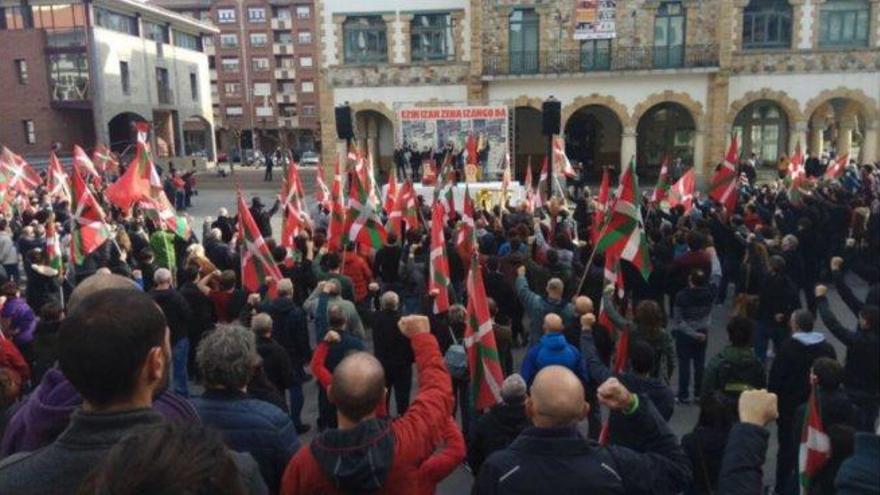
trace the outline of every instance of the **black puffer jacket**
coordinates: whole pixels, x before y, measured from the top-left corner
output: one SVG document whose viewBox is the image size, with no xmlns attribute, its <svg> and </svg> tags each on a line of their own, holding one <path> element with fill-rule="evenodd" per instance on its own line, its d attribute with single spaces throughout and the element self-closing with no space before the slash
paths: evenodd
<svg viewBox="0 0 880 495">
<path fill-rule="evenodd" d="M 524 402 L 518 402 L 510 404 L 502 403 L 494 406 L 485 414 L 479 418 L 475 427 L 468 440 L 468 462 L 474 473 L 478 471 L 484 460 L 492 453 L 507 447 L 518 436 L 520 432 L 531 424 L 525 412 Z"/>
</svg>

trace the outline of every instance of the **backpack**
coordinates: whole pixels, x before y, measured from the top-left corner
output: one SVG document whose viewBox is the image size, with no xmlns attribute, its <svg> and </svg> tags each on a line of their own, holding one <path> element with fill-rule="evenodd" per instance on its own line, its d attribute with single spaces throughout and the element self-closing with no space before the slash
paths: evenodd
<svg viewBox="0 0 880 495">
<path fill-rule="evenodd" d="M 444 361 L 449 372 L 452 378 L 463 380 L 469 378 L 468 367 L 467 353 L 463 345 L 459 343 L 450 328 L 449 332 L 453 342 L 449 347 L 444 355 Z"/>
<path fill-rule="evenodd" d="M 719 367 L 717 385 L 719 390 L 728 395 L 734 396 L 738 397 L 743 391 L 753 389 L 759 387 L 764 381 L 764 372 L 763 367 L 758 359 L 754 357 L 746 361 L 735 363 L 728 360 L 724 360 Z"/>
</svg>

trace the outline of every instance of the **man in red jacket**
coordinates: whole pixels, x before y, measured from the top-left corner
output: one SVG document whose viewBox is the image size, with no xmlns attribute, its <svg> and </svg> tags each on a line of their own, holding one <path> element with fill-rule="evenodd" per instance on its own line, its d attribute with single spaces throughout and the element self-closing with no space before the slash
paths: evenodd
<svg viewBox="0 0 880 495">
<path fill-rule="evenodd" d="M 292 458 L 283 476 L 281 493 L 287 495 L 311 493 L 331 494 L 354 493 L 407 494 L 419 493 L 428 489 L 421 479 L 420 466 L 434 451 L 434 439 L 438 437 L 437 430 L 445 424 L 452 411 L 453 398 L 450 377 L 445 367 L 436 340 L 431 334 L 428 317 L 414 315 L 402 318 L 399 323 L 400 331 L 410 339 L 419 373 L 419 393 L 404 415 L 394 420 L 376 417 L 375 409 L 385 396 L 384 371 L 378 360 L 370 354 L 361 352 L 347 356 L 334 370 L 332 383 L 328 389 L 328 397 L 336 405 L 339 428 L 326 430 Z"/>
<path fill-rule="evenodd" d="M 346 247 L 346 251 L 343 257 L 343 265 L 340 273 L 350 278 L 353 286 L 354 296 L 354 302 L 360 307 L 364 302 L 369 294 L 369 284 L 372 282 L 373 274 L 369 264 L 358 252 L 354 243 L 349 243 Z"/>
</svg>

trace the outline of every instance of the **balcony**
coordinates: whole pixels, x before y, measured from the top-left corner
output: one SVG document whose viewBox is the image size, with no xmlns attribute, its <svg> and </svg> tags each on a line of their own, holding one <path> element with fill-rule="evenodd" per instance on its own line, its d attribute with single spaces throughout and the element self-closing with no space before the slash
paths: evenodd
<svg viewBox="0 0 880 495">
<path fill-rule="evenodd" d="M 292 55 L 294 52 L 294 48 L 292 43 L 273 43 L 273 53 L 276 55 Z"/>
<path fill-rule="evenodd" d="M 513 52 L 505 54 L 484 55 L 483 78 L 517 76 L 578 74 L 596 72 L 637 71 L 695 69 L 718 68 L 718 45 L 687 45 L 684 50 L 665 47 L 619 47 L 610 51 L 603 50 L 589 51 L 572 50 L 535 52 Z"/>
<path fill-rule="evenodd" d="M 293 104 L 297 103 L 297 97 L 295 92 L 282 92 L 278 94 L 278 103 L 285 104 Z"/>
<path fill-rule="evenodd" d="M 159 104 L 169 105 L 174 103 L 174 97 L 172 89 L 169 87 L 158 86 L 157 88 L 158 100 Z"/>
<path fill-rule="evenodd" d="M 291 68 L 275 68 L 274 75 L 276 79 L 280 79 L 284 80 L 289 79 L 295 79 L 295 70 Z"/>
<path fill-rule="evenodd" d="M 279 119 L 279 123 L 280 127 L 285 128 L 299 128 L 299 121 L 298 117 L 294 116 L 281 116 Z"/>
<path fill-rule="evenodd" d="M 281 19 L 273 18 L 271 21 L 271 29 L 276 30 L 281 30 L 290 31 L 292 28 L 292 20 L 288 18 L 289 19 Z"/>
<path fill-rule="evenodd" d="M 215 69 L 209 69 L 209 77 L 211 81 L 216 81 L 217 79 L 217 70 Z"/>
<path fill-rule="evenodd" d="M 216 51 L 215 46 L 212 44 L 208 45 L 204 45 L 204 53 L 209 56 L 215 55 Z"/>
</svg>

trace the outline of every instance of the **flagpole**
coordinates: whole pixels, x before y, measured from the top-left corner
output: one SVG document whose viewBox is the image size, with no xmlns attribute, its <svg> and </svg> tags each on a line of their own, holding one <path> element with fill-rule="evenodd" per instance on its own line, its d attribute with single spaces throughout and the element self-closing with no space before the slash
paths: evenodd
<svg viewBox="0 0 880 495">
<path fill-rule="evenodd" d="M 584 283 L 595 256 L 597 252 L 597 246 L 594 246 L 591 254 L 585 266 L 583 275 L 582 276 L 575 292 L 575 294 L 580 294 L 580 292 Z M 606 222 L 599 234 L 596 238 L 598 244 L 598 241 L 605 233 L 607 229 L 610 222 Z"/>
</svg>

